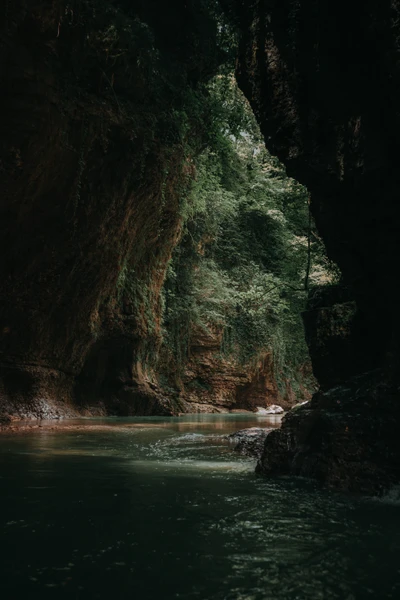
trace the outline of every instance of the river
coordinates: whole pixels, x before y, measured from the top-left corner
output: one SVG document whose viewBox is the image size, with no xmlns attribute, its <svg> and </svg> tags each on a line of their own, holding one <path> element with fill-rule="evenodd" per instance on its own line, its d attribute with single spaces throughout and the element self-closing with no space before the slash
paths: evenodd
<svg viewBox="0 0 400 600">
<path fill-rule="evenodd" d="M 279 426 L 279 418 L 237 414 L 233 415 L 194 415 L 178 418 L 88 419 L 18 434 L 3 434 L 0 438 L 0 528 L 1 532 L 0 597 L 6 600 L 45 598 L 80 600 L 135 598 L 139 600 L 274 600 L 331 599 L 346 600 L 400 598 L 400 499 L 395 491 L 382 500 L 352 497 L 318 489 L 313 483 L 292 478 L 267 480 L 254 475 L 254 460 L 234 454 L 225 434 L 248 426 Z"/>
</svg>

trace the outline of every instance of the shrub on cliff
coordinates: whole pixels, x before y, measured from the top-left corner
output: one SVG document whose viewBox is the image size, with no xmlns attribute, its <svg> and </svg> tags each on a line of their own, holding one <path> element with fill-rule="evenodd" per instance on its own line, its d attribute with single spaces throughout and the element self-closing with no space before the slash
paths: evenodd
<svg viewBox="0 0 400 600">
<path fill-rule="evenodd" d="M 221 351 L 244 364 L 254 363 L 267 352 L 272 354 L 278 379 L 293 379 L 308 359 L 300 314 L 305 306 L 308 284 L 322 271 L 328 276 L 324 262 L 324 251 L 310 219 L 307 190 L 286 176 L 284 169 L 265 149 L 252 113 L 230 75 L 220 75 L 209 85 L 210 101 L 215 117 L 207 146 L 196 161 L 196 179 L 184 209 L 185 222 L 183 236 L 173 255 L 164 289 L 164 310 L 165 343 L 174 355 L 178 367 L 184 368 L 190 348 L 193 331 L 200 329 L 222 331 Z"/>
</svg>

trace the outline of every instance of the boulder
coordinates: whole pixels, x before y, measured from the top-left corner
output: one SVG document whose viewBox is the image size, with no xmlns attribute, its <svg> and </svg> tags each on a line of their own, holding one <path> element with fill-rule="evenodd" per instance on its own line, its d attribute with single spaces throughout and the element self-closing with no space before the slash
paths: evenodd
<svg viewBox="0 0 400 600">
<path fill-rule="evenodd" d="M 229 441 L 236 444 L 233 450 L 244 455 L 260 458 L 263 452 L 265 439 L 272 430 L 271 428 L 263 428 L 253 427 L 238 431 L 228 436 Z"/>
</svg>

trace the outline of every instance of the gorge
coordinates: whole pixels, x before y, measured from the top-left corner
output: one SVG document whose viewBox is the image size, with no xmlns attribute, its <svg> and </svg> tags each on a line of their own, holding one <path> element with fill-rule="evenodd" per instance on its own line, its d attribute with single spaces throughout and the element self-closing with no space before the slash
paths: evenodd
<svg viewBox="0 0 400 600">
<path fill-rule="evenodd" d="M 310 382 L 296 388 L 302 397 L 313 389 L 299 314 L 305 295 L 289 304 L 278 295 L 291 261 L 306 261 L 304 248 L 295 254 L 292 243 L 305 234 L 292 216 L 288 228 L 284 224 L 283 210 L 298 199 L 298 221 L 307 221 L 305 192 L 296 188 L 263 148 L 255 120 L 231 79 L 236 43 L 228 25 L 217 26 L 223 15 L 212 3 L 188 5 L 177 20 L 180 4 L 167 8 L 165 19 L 153 4 L 16 4 L 8 11 L 3 31 L 3 88 L 9 90 L 3 124 L 2 272 L 1 296 L 1 418 L 33 419 L 71 417 L 79 414 L 176 414 L 193 410 L 193 401 L 202 399 L 201 386 L 210 388 L 209 399 L 194 403 L 198 410 L 213 410 L 214 384 L 225 408 L 253 408 L 257 403 L 296 403 L 290 376 L 282 376 L 279 391 L 274 371 L 279 367 L 272 355 L 270 339 L 277 333 L 284 309 L 294 315 L 294 335 L 285 328 L 286 346 L 301 346 L 291 372 L 305 371 Z M 182 339 L 187 311 L 173 300 L 178 295 L 170 275 L 162 288 L 177 243 L 196 272 L 195 254 L 204 277 L 218 278 L 219 301 L 227 304 L 220 317 L 200 298 L 187 319 L 186 349 Z M 247 357 L 215 357 L 227 342 L 224 327 L 232 337 L 241 327 Z M 176 361 L 177 354 L 200 352 L 203 367 L 193 376 L 182 373 L 179 364 L 189 360 L 186 371 L 196 372 L 189 355 Z M 230 232 L 237 240 L 231 247 L 228 233 L 218 245 L 218 230 L 224 230 L 235 213 L 236 223 Z M 182 390 L 183 380 L 201 382 L 197 393 Z M 187 305 L 199 284 L 193 281 L 183 293 Z M 177 264 L 179 284 L 192 276 Z M 199 306 L 213 317 L 196 319 L 195 308 Z M 274 296 L 268 304 L 260 297 L 268 287 Z M 292 285 L 300 285 L 301 275 L 292 274 Z M 216 367 L 222 382 L 211 373 Z M 240 257 L 236 264 L 231 261 L 236 253 Z M 197 237 L 197 246 L 189 245 Z"/>
<path fill-rule="evenodd" d="M 42 3 L 35 0 L 7 5 L 2 26 L 2 85 L 7 92 L 2 112 L 1 305 L 1 412 L 4 423 L 10 416 L 45 418 L 82 414 L 171 414 L 187 409 L 167 396 L 154 373 L 162 339 L 161 291 L 172 252 L 182 234 L 182 203 L 196 175 L 195 159 L 217 134 L 207 85 L 238 45 L 237 81 L 253 107 L 268 148 L 310 192 L 312 213 L 328 254 L 341 268 L 344 292 L 322 293 L 319 305 L 306 313 L 305 322 L 316 376 L 323 391 L 361 374 L 372 373 L 366 394 L 373 410 L 397 418 L 398 321 L 395 297 L 387 292 L 398 268 L 397 149 L 397 3 L 356 3 L 343 20 L 341 3 L 329 3 L 322 11 L 315 2 L 222 2 L 223 13 L 217 3 L 177 1 L 163 9 L 158 2 Z M 389 480 L 397 478 L 398 442 L 389 435 L 381 444 L 385 456 L 392 455 Z M 350 404 L 347 426 L 362 409 Z M 280 470 L 301 449 L 295 443 Z M 292 432 L 285 426 L 271 445 Z M 298 472 L 313 471 L 296 463 Z M 239 375 L 243 387 L 252 383 Z M 312 448 L 313 461 L 320 450 Z"/>
<path fill-rule="evenodd" d="M 0 437 L 4 450 L 2 484 L 20 489 L 16 496 L 4 494 L 3 510 L 12 526 L 20 522 L 13 506 L 43 502 L 34 493 L 44 460 L 44 488 L 62 485 L 62 470 L 72 487 L 76 456 L 84 504 L 95 501 L 81 474 L 91 477 L 89 456 L 94 457 L 93 490 L 110 498 L 98 508 L 103 519 L 112 503 L 113 460 L 123 497 L 134 496 L 135 509 L 155 520 L 154 537 L 169 519 L 180 520 L 174 497 L 185 498 L 185 484 L 194 507 L 208 505 L 201 481 L 213 491 L 213 512 L 219 516 L 236 573 L 231 586 L 215 594 L 215 600 L 266 599 L 265 585 L 272 580 L 271 598 L 324 597 L 363 598 L 370 588 L 377 597 L 395 597 L 397 580 L 390 571 L 384 592 L 370 574 L 353 594 L 351 585 L 342 589 L 333 574 L 310 590 L 295 583 L 274 589 L 274 577 L 296 554 L 270 565 L 265 581 L 256 568 L 250 532 L 243 542 L 250 579 L 240 580 L 240 542 L 246 527 L 267 531 L 277 548 L 303 524 L 312 537 L 324 521 L 322 506 L 327 503 L 332 522 L 339 522 L 347 505 L 338 492 L 393 499 L 400 481 L 400 351 L 396 280 L 400 265 L 400 175 L 397 167 L 400 87 L 400 5 L 398 1 L 286 0 L 17 0 L 3 4 L 0 21 L 2 104 L 0 123 Z M 294 499 L 287 501 L 291 532 L 271 533 L 261 512 L 247 514 L 234 531 L 217 506 L 226 489 L 232 506 L 255 501 L 271 519 L 282 497 L 299 494 L 303 522 L 296 522 Z M 268 434 L 254 474 L 255 460 L 236 456 L 234 466 L 226 436 L 236 428 L 267 426 Z M 390 528 L 379 508 L 367 508 L 357 499 L 349 529 L 358 537 L 373 513 L 387 536 Z M 282 423 L 253 413 L 274 403 L 286 410 Z M 225 557 L 215 523 L 205 528 L 204 546 L 215 540 L 223 563 Z M 211 600 L 211 587 L 191 590 L 188 579 L 182 589 L 183 596 Z M 332 564 L 338 569 L 346 543 L 341 527 Z M 155 500 L 161 485 L 166 485 L 169 511 L 164 512 Z M 201 515 L 196 513 L 193 537 L 201 546 Z M 221 575 L 204 549 L 215 586 Z M 368 529 L 367 548 L 385 543 Z M 33 549 L 20 524 L 18 543 Z M 167 598 L 176 598 L 171 570 Z M 94 597 L 104 597 L 93 572 Z M 299 542 L 305 565 L 314 559 Z M 264 565 L 263 538 L 254 535 Z M 400 543 L 396 535 L 387 547 L 394 553 Z M 316 522 L 307 520 L 307 506 L 316 511 Z M 177 539 L 185 548 L 184 531 L 177 525 Z M 154 517 L 140 504 L 141 489 Z M 36 565 L 32 578 L 41 580 L 44 571 Z M 129 503 L 118 499 L 123 515 L 129 512 Z M 149 598 L 163 593 L 154 582 Z M 314 482 L 335 491 L 315 491 Z M 60 523 L 51 494 L 54 523 Z M 357 551 L 348 554 L 350 572 Z M 48 544 L 56 544 L 56 533 L 49 533 Z M 96 561 L 107 546 L 100 541 Z M 28 579 L 19 592 L 30 593 Z M 201 580 L 198 561 L 191 565 Z M 14 481 L 13 465 L 22 478 Z M 318 536 L 316 544 L 330 553 Z M 267 510 L 264 492 L 273 504 Z"/>
</svg>

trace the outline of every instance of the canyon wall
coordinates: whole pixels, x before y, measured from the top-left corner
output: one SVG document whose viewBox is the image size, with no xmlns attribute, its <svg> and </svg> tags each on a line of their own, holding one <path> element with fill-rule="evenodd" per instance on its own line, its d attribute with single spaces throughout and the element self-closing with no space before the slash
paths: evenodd
<svg viewBox="0 0 400 600">
<path fill-rule="evenodd" d="M 399 418 L 399 314 L 396 291 L 400 262 L 400 173 L 398 168 L 400 77 L 399 48 L 400 37 L 399 2 L 356 1 L 350 3 L 342 1 L 257 0 L 250 2 L 228 2 L 226 6 L 240 30 L 241 42 L 237 72 L 239 83 L 254 109 L 269 148 L 286 166 L 289 174 L 309 188 L 313 215 L 330 257 L 339 265 L 349 292 L 345 302 L 356 302 L 349 327 L 349 303 L 327 301 L 305 317 L 315 370 L 325 390 L 343 383 L 343 390 L 319 395 L 307 406 L 286 418 L 282 430 L 268 437 L 260 470 L 266 473 L 293 473 L 316 477 L 330 483 L 365 491 L 374 478 L 380 488 L 400 479 L 396 466 L 400 452 L 391 424 Z M 322 326 L 329 341 L 321 344 Z M 347 316 L 338 327 L 339 314 Z M 341 394 L 347 407 L 341 409 Z"/>
<path fill-rule="evenodd" d="M 312 212 L 331 258 L 337 262 L 349 284 L 365 321 L 371 343 L 364 357 L 366 367 L 381 364 L 387 359 L 387 353 L 399 355 L 397 346 L 399 321 L 395 295 L 389 293 L 399 269 L 400 211 L 398 200 L 400 177 L 397 167 L 399 117 L 397 109 L 400 94 L 399 77 L 399 14 L 397 2 L 356 1 L 351 3 L 328 1 L 322 7 L 318 1 L 302 2 L 297 0 L 271 1 L 260 0 L 247 3 L 237 2 L 236 14 L 242 34 L 238 73 L 238 79 L 257 116 L 269 149 L 286 165 L 289 174 L 307 186 L 311 194 Z"/>
<path fill-rule="evenodd" d="M 19 0 L 5 5 L 0 24 L 2 106 L 0 118 L 0 417 L 51 417 L 100 412 L 123 414 L 172 414 L 181 408 L 180 398 L 162 392 L 154 369 L 161 338 L 160 291 L 172 250 L 180 236 L 182 203 L 193 176 L 193 156 L 202 146 L 202 135 L 207 129 L 207 114 L 202 114 L 202 84 L 215 74 L 221 59 L 217 38 L 222 33 L 215 18 L 194 0 L 120 2 Z M 329 255 L 342 269 L 346 296 L 321 297 L 305 314 L 307 335 L 322 390 L 307 406 L 289 414 L 281 430 L 268 437 L 260 468 L 263 472 L 306 474 L 334 484 L 365 490 L 376 474 L 380 489 L 400 479 L 396 467 L 400 453 L 392 425 L 398 421 L 399 345 L 399 315 L 395 290 L 400 258 L 399 172 L 397 168 L 399 116 L 399 3 L 394 0 L 319 3 L 315 0 L 223 0 L 227 13 L 238 28 L 240 44 L 236 77 L 255 111 L 269 150 L 287 166 L 288 174 L 307 186 L 311 195 L 311 208 Z M 261 370 L 250 382 L 237 371 L 236 401 L 245 406 L 237 391 L 252 389 L 258 399 Z M 209 357 L 206 341 L 192 374 L 202 384 Z M 228 376 L 227 364 L 218 363 L 219 383 L 207 391 L 213 394 Z M 183 401 L 206 400 L 202 389 Z M 272 381 L 264 378 L 263 391 L 267 393 Z M 341 397 L 348 399 L 342 411 Z"/>
<path fill-rule="evenodd" d="M 166 390 L 171 389 L 182 412 L 227 412 L 234 410 L 254 412 L 259 407 L 265 407 L 278 404 L 286 410 L 298 402 L 311 399 L 311 390 L 315 389 L 315 383 L 310 372 L 310 365 L 306 364 L 297 374 L 298 381 L 293 378 L 290 380 L 277 373 L 274 367 L 272 351 L 266 352 L 252 361 L 245 361 L 240 358 L 239 352 L 227 354 L 223 351 L 222 331 L 211 327 L 206 331 L 197 327 L 192 334 L 188 355 L 179 367 L 165 351 L 161 353 L 161 366 L 159 377 Z"/>
<path fill-rule="evenodd" d="M 209 339 L 202 339 L 203 347 L 194 347 L 183 379 L 172 389 L 163 385 L 163 357 L 158 361 L 162 335 L 162 305 L 160 294 L 171 253 L 180 238 L 183 208 L 195 173 L 194 158 L 204 147 L 210 118 L 205 85 L 226 57 L 213 3 L 179 0 L 165 4 L 158 1 L 113 1 L 19 0 L 6 4 L 0 23 L 2 106 L 0 118 L 0 418 L 49 418 L 87 414 L 175 414 L 180 411 L 242 408 L 295 398 L 290 388 L 280 397 L 270 363 L 252 368 L 219 358 Z M 197 385 L 203 378 L 208 392 Z"/>
<path fill-rule="evenodd" d="M 24 417 L 55 417 L 92 409 L 131 412 L 171 412 L 148 385 L 147 367 L 160 344 L 160 292 L 167 264 L 180 233 L 180 207 L 193 173 L 191 156 L 196 144 L 189 142 L 200 138 L 198 107 L 194 122 L 184 94 L 196 99 L 199 85 L 213 74 L 219 59 L 216 44 L 217 26 L 192 4 L 178 0 L 163 7 L 158 2 L 81 2 L 17 0 L 3 7 L 0 32 L 2 105 L 0 119 L 0 414 Z"/>
</svg>

